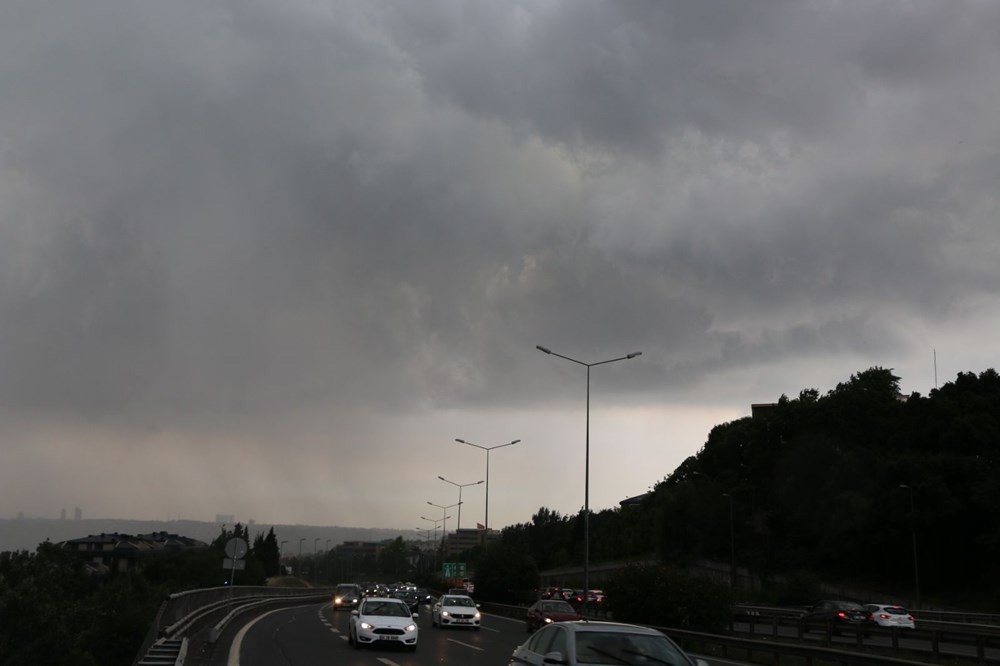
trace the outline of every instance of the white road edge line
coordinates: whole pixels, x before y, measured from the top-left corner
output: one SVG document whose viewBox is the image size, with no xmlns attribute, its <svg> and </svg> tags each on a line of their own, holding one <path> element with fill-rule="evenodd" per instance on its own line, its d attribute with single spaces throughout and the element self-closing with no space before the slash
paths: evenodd
<svg viewBox="0 0 1000 666">
<path fill-rule="evenodd" d="M 382 657 L 378 657 L 377 660 L 378 661 L 386 665 L 387 666 L 398 666 L 400 665 L 390 659 Z"/>
<path fill-rule="evenodd" d="M 310 607 L 314 604 L 304 604 L 299 606 L 275 609 L 259 616 L 242 627 L 233 640 L 229 653 L 227 661 L 227 666 L 240 666 L 239 654 L 243 638 L 252 626 L 257 622 L 270 615 L 285 610 L 296 608 Z"/>
</svg>

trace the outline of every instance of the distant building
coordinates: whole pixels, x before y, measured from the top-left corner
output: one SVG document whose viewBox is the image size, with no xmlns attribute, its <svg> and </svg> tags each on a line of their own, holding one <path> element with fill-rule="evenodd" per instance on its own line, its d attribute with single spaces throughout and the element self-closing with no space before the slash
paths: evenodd
<svg viewBox="0 0 1000 666">
<path fill-rule="evenodd" d="M 78 521 L 82 520 L 83 514 L 82 509 L 78 507 L 74 507 L 74 521 Z"/>
<path fill-rule="evenodd" d="M 216 514 L 215 522 L 222 525 L 229 525 L 231 526 L 235 524 L 235 514 Z"/>
<path fill-rule="evenodd" d="M 117 533 L 94 535 L 62 542 L 61 545 L 77 553 L 95 573 L 124 572 L 140 567 L 142 559 L 167 553 L 193 549 L 207 548 L 208 544 L 198 540 L 165 532 L 156 532 L 137 536 Z"/>
<path fill-rule="evenodd" d="M 490 530 L 467 528 L 463 528 L 446 535 L 444 542 L 444 553 L 447 555 L 459 554 L 471 549 L 499 539 L 499 533 L 494 530 Z"/>
</svg>

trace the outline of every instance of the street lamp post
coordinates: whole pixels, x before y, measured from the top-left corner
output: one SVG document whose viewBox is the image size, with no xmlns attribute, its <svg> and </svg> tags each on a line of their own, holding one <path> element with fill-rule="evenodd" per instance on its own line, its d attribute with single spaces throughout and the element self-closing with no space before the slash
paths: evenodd
<svg viewBox="0 0 1000 666">
<path fill-rule="evenodd" d="M 485 493 L 486 497 L 483 537 L 483 543 L 485 543 L 486 536 L 489 531 L 488 509 L 489 505 L 489 455 L 491 450 L 510 446 L 520 442 L 521 440 L 517 439 L 507 443 L 488 447 L 479 445 L 466 440 L 456 438 L 456 442 L 465 444 L 486 451 L 486 457 Z"/>
<path fill-rule="evenodd" d="M 729 502 L 730 544 L 731 557 L 730 566 L 730 584 L 731 590 L 735 591 L 736 583 L 735 543 L 734 518 L 733 496 L 729 493 L 723 493 L 724 497 L 728 498 Z"/>
<path fill-rule="evenodd" d="M 444 477 L 439 475 L 438 478 L 445 482 L 458 487 L 459 491 L 458 513 L 456 530 L 460 530 L 461 520 L 462 490 L 465 487 L 483 484 L 483 480 L 464 484 L 460 484 L 453 481 L 449 480 Z"/>
<path fill-rule="evenodd" d="M 436 504 L 427 500 L 427 504 L 438 508 L 442 509 L 442 523 L 443 521 L 442 530 L 442 538 L 445 542 L 447 538 L 446 521 L 448 517 L 444 515 L 448 509 L 458 506 L 460 509 L 461 502 L 450 505 L 445 506 Z"/>
<path fill-rule="evenodd" d="M 916 519 L 915 508 L 914 491 L 912 487 L 906 484 L 900 484 L 899 488 L 908 490 L 910 495 L 911 511 L 910 519 L 914 568 L 915 588 L 915 606 L 920 609 L 921 603 L 921 599 L 919 579 L 918 562 L 916 532 Z"/>
<path fill-rule="evenodd" d="M 422 516 L 421 515 L 421 519 L 434 523 L 434 542 L 437 542 L 437 531 L 439 523 L 443 522 L 443 519 L 433 519 Z"/>
<path fill-rule="evenodd" d="M 301 560 L 302 554 L 302 552 L 303 542 L 307 539 L 304 537 L 299 539 L 299 557 Z"/>
<path fill-rule="evenodd" d="M 553 355 L 576 364 L 586 367 L 586 414 L 585 437 L 585 490 L 584 523 L 584 602 L 585 605 L 589 588 L 589 464 L 589 449 L 590 377 L 590 371 L 592 367 L 630 359 L 640 356 L 643 352 L 633 352 L 621 357 L 590 363 L 585 362 L 554 352 L 550 349 L 537 344 L 535 348 L 549 355 Z"/>
</svg>

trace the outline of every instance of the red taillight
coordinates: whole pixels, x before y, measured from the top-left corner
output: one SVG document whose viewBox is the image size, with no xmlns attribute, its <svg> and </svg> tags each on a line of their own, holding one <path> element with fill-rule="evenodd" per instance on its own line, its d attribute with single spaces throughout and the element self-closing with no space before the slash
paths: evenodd
<svg viewBox="0 0 1000 666">
<path fill-rule="evenodd" d="M 843 618 L 847 619 L 847 615 L 845 612 L 841 611 L 839 611 L 838 613 L 837 611 L 837 616 Z"/>
<path fill-rule="evenodd" d="M 888 619 L 891 617 L 887 614 L 883 613 L 878 616 L 882 619 Z"/>
<path fill-rule="evenodd" d="M 912 615 L 908 615 L 910 616 L 907 616 L 909 621 L 913 622 L 915 619 Z"/>
</svg>

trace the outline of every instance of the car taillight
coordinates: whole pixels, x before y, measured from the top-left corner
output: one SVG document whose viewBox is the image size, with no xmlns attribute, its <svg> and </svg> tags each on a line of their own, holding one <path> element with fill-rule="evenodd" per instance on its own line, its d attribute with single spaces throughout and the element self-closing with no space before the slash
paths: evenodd
<svg viewBox="0 0 1000 666">
<path fill-rule="evenodd" d="M 888 614 L 882 613 L 878 616 L 882 619 L 889 619 L 890 617 Z"/>
<path fill-rule="evenodd" d="M 838 611 L 837 614 L 838 617 L 844 618 L 846 619 L 847 618 L 847 614 L 846 613 L 842 611 Z"/>
<path fill-rule="evenodd" d="M 910 622 L 915 621 L 915 619 L 912 615 L 908 615 L 907 618 Z"/>
</svg>

